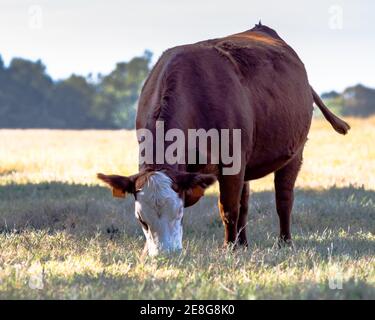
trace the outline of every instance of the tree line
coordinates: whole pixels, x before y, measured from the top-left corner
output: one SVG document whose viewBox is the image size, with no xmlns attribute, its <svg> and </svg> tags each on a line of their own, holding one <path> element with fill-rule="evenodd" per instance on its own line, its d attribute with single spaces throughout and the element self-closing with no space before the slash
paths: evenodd
<svg viewBox="0 0 375 320">
<path fill-rule="evenodd" d="M 106 75 L 99 74 L 95 79 L 91 74 L 86 77 L 73 74 L 66 79 L 55 81 L 47 74 L 45 65 L 39 60 L 35 62 L 20 58 L 14 58 L 6 67 L 0 55 L 0 128 L 58 128 L 81 129 L 94 128 L 101 129 L 134 128 L 136 105 L 143 82 L 149 72 L 152 54 L 149 50 L 145 52 L 142 56 L 136 57 L 127 62 L 118 63 L 113 71 Z"/>
<path fill-rule="evenodd" d="M 48 128 L 71 129 L 114 129 L 123 128 L 130 129 L 134 128 L 137 102 L 143 82 L 150 71 L 152 52 L 146 50 L 142 56 L 135 57 L 129 61 L 118 63 L 113 71 L 106 75 L 99 75 L 95 77 L 89 75 L 85 77 L 73 74 L 66 79 L 55 81 L 47 74 L 45 65 L 39 60 L 34 62 L 26 59 L 14 58 L 6 67 L 0 55 L 0 128 Z M 375 114 L 375 90 L 361 85 L 347 88 L 342 94 L 334 91 L 323 94 L 323 98 L 329 107 L 338 114 L 363 117 Z"/>
<path fill-rule="evenodd" d="M 322 94 L 322 98 L 323 98 L 330 109 L 342 115 L 346 116 L 363 117 L 367 117 L 375 114 L 375 89 L 370 88 L 360 84 L 346 88 L 343 92 L 339 93 L 335 91 L 328 92 Z"/>
</svg>

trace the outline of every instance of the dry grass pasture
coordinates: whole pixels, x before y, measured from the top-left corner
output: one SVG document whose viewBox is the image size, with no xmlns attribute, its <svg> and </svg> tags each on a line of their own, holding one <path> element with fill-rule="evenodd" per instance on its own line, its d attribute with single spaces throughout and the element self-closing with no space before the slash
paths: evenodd
<svg viewBox="0 0 375 320">
<path fill-rule="evenodd" d="M 212 187 L 198 204 L 186 210 L 184 221 L 184 251 L 178 255 L 141 259 L 144 238 L 133 214 L 134 201 L 131 197 L 125 200 L 113 199 L 109 190 L 95 179 L 96 172 L 127 174 L 136 172 L 137 146 L 134 131 L 0 130 L 0 299 L 134 299 L 354 299 L 375 299 L 375 118 L 365 120 L 348 119 L 353 128 L 346 137 L 336 134 L 325 120 L 314 119 L 305 153 L 304 165 L 297 182 L 292 228 L 294 237 L 295 249 L 278 249 L 275 243 L 278 231 L 278 220 L 275 209 L 272 176 L 252 182 L 248 231 L 250 245 L 247 251 L 226 251 L 222 250 L 223 230 L 217 208 L 217 186 Z"/>
</svg>

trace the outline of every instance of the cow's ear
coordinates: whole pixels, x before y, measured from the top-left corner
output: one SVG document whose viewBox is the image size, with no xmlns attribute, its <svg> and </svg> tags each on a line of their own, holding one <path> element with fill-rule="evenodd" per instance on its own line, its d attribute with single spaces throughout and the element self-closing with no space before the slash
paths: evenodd
<svg viewBox="0 0 375 320">
<path fill-rule="evenodd" d="M 175 183 L 177 188 L 179 192 L 184 194 L 185 206 L 186 207 L 190 206 L 196 203 L 204 194 L 205 189 L 212 185 L 216 180 L 216 176 L 211 174 L 192 173 L 188 173 L 177 173 L 174 178 Z"/>
<path fill-rule="evenodd" d="M 106 175 L 101 173 L 97 173 L 97 178 L 103 181 L 109 185 L 112 189 L 112 191 L 113 197 L 124 198 L 126 197 L 127 193 L 135 193 L 135 176 L 128 177 L 117 175 Z"/>
</svg>

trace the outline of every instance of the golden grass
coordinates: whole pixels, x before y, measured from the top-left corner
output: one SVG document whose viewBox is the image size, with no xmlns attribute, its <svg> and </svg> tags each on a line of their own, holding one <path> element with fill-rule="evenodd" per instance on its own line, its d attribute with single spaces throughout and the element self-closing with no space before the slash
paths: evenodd
<svg viewBox="0 0 375 320">
<path fill-rule="evenodd" d="M 88 184 L 93 185 L 98 184 L 96 177 L 97 172 L 125 174 L 131 174 L 137 171 L 138 144 L 136 140 L 135 131 L 122 130 L 116 131 L 103 131 L 87 130 L 83 131 L 65 130 L 0 130 L 0 166 L 1 184 L 14 183 L 20 184 L 48 182 L 53 181 Z M 336 134 L 325 120 L 314 120 L 304 154 L 304 164 L 297 181 L 297 186 L 303 188 L 325 188 L 333 185 L 340 186 L 346 186 L 350 185 L 363 186 L 368 189 L 375 189 L 375 174 L 373 174 L 375 166 L 375 117 L 366 120 L 354 119 L 347 119 L 352 128 L 349 134 L 345 136 Z M 263 179 L 252 182 L 253 191 L 269 190 L 273 188 L 271 175 Z"/>
<path fill-rule="evenodd" d="M 176 299 L 181 298 L 230 298 L 252 299 L 277 298 L 316 299 L 375 298 L 375 245 L 375 117 L 368 119 L 347 119 L 353 128 L 347 136 L 340 136 L 323 120 L 314 119 L 306 148 L 303 168 L 297 181 L 296 198 L 293 215 L 293 231 L 296 249 L 277 249 L 275 245 L 278 229 L 278 224 L 274 201 L 272 175 L 251 183 L 252 192 L 249 219 L 249 250 L 234 252 L 221 250 L 223 231 L 216 206 L 217 186 L 211 188 L 206 197 L 184 214 L 184 250 L 181 255 L 142 260 L 140 256 L 144 240 L 133 214 L 133 201 L 130 197 L 124 201 L 111 199 L 110 192 L 95 179 L 96 172 L 127 174 L 135 173 L 137 168 L 137 145 L 134 131 L 0 130 L 0 298 L 142 298 Z M 332 282 L 342 281 L 342 289 L 330 289 Z"/>
</svg>

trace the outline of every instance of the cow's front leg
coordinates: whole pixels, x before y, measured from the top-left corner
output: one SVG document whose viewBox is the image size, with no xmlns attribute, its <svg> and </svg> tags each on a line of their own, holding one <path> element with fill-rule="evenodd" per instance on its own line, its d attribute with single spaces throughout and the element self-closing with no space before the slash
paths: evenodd
<svg viewBox="0 0 375 320">
<path fill-rule="evenodd" d="M 243 178 L 236 176 L 231 176 L 223 176 L 219 178 L 220 193 L 219 198 L 218 204 L 221 218 L 223 222 L 225 234 L 224 245 L 232 244 L 236 245 L 239 244 L 238 237 L 238 231 L 237 227 L 238 223 L 240 207 L 240 201 L 244 183 Z"/>
<path fill-rule="evenodd" d="M 280 232 L 279 245 L 292 245 L 291 236 L 291 232 L 290 228 L 291 224 L 291 214 L 293 205 L 294 197 L 294 187 L 297 176 L 301 166 L 302 160 L 302 152 L 298 155 L 284 167 L 275 172 L 275 177 L 274 181 L 275 187 L 276 202 L 277 212 L 279 217 L 280 227 Z"/>
</svg>

